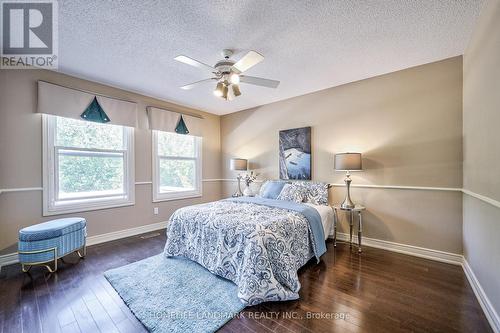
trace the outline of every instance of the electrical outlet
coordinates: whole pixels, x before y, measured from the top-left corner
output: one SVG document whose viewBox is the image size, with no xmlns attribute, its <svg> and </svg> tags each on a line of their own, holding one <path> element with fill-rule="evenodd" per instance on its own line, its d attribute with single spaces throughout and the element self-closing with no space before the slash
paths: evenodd
<svg viewBox="0 0 500 333">
<path fill-rule="evenodd" d="M 159 208 L 158 207 L 154 207 L 154 215 L 158 215 L 159 213 Z"/>
</svg>

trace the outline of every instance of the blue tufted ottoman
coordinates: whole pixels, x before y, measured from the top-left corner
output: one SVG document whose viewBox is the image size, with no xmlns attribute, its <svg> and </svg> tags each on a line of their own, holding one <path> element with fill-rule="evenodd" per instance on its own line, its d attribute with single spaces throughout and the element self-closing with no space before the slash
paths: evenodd
<svg viewBox="0 0 500 333">
<path fill-rule="evenodd" d="M 70 253 L 76 251 L 80 258 L 84 257 L 86 253 L 86 219 L 78 217 L 72 218 L 65 218 L 53 220 L 43 223 L 27 227 L 19 231 L 18 253 L 23 272 L 27 272 L 34 265 L 40 265 L 44 266 L 51 272 L 57 271 L 57 260 Z M 48 265 L 53 262 L 53 268 Z M 24 266 L 29 266 L 27 270 Z"/>
</svg>

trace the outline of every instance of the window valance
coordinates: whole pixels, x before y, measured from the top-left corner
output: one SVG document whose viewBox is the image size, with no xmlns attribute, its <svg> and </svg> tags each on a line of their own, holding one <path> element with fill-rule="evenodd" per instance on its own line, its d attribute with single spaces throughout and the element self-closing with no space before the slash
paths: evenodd
<svg viewBox="0 0 500 333">
<path fill-rule="evenodd" d="M 202 137 L 202 118 L 179 113 L 158 108 L 149 106 L 147 109 L 150 130 L 158 130 L 162 131 L 193 135 L 194 136 Z M 187 134 L 185 128 L 187 128 L 188 133 Z"/>
<path fill-rule="evenodd" d="M 135 103 L 94 94 L 61 86 L 43 81 L 38 81 L 38 103 L 37 112 L 47 114 L 76 119 L 83 119 L 82 114 L 91 106 L 98 104 L 104 111 L 107 116 L 106 123 L 130 127 L 137 127 L 137 104 Z"/>
</svg>

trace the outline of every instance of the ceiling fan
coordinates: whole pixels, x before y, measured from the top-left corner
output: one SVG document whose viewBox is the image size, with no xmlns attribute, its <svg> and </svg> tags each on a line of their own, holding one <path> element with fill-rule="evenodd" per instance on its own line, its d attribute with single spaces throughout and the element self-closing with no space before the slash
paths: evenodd
<svg viewBox="0 0 500 333">
<path fill-rule="evenodd" d="M 180 55 L 174 58 L 176 60 L 185 64 L 199 68 L 213 74 L 213 77 L 182 86 L 180 89 L 189 90 L 200 84 L 210 81 L 216 81 L 217 83 L 213 94 L 226 100 L 232 100 L 233 98 L 242 95 L 238 84 L 243 83 L 272 88 L 277 88 L 280 83 L 279 81 L 244 75 L 243 73 L 264 60 L 264 57 L 256 51 L 250 51 L 237 62 L 229 58 L 233 55 L 233 50 L 225 49 L 221 52 L 224 59 L 217 62 L 213 67 L 184 55 Z"/>
</svg>

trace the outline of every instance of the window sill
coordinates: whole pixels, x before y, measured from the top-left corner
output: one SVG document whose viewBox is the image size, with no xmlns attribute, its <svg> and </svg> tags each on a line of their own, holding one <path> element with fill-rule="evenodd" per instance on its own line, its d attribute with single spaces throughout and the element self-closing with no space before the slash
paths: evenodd
<svg viewBox="0 0 500 333">
<path fill-rule="evenodd" d="M 125 201 L 127 202 L 113 203 L 105 203 L 98 205 L 88 205 L 74 206 L 53 208 L 49 209 L 44 206 L 43 215 L 44 216 L 62 215 L 65 214 L 83 212 L 101 210 L 106 209 L 123 207 L 135 205 L 135 201 Z"/>
<path fill-rule="evenodd" d="M 154 198 L 153 201 L 154 203 L 159 202 L 171 201 L 187 199 L 196 198 L 201 198 L 202 196 L 201 192 L 196 194 L 194 194 L 180 195 L 168 197 L 158 198 Z"/>
</svg>

